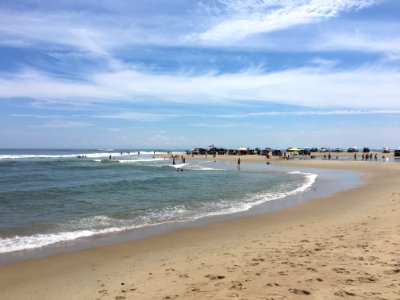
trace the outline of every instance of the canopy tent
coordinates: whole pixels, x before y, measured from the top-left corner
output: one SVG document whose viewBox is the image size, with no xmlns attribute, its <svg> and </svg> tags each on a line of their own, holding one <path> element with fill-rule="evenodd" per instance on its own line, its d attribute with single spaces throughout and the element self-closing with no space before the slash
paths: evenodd
<svg viewBox="0 0 400 300">
<path fill-rule="evenodd" d="M 293 148 L 288 148 L 287 151 L 290 152 L 294 152 L 302 150 L 299 148 L 291 147 Z"/>
<path fill-rule="evenodd" d="M 239 151 L 248 151 L 248 148 L 242 147 L 240 147 L 236 150 Z"/>
</svg>

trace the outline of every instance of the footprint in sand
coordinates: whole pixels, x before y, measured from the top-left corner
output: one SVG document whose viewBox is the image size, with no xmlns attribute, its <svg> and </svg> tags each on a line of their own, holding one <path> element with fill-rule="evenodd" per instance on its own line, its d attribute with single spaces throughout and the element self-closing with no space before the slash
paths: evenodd
<svg viewBox="0 0 400 300">
<path fill-rule="evenodd" d="M 171 300 L 169 299 L 173 300 L 171 299 L 176 299 L 180 296 L 178 295 L 167 295 L 169 296 L 165 296 L 163 299 Z"/>
<path fill-rule="evenodd" d="M 384 271 L 385 274 L 390 275 L 396 275 L 400 274 L 400 268 L 397 268 L 392 270 L 386 271 Z"/>
<path fill-rule="evenodd" d="M 214 275 L 209 274 L 205 275 L 205 277 L 210 279 L 211 280 L 221 280 L 225 278 L 225 276 L 221 275 Z"/>
<path fill-rule="evenodd" d="M 379 280 L 375 278 L 376 277 L 370 276 L 368 277 L 358 277 L 357 280 L 362 283 L 373 283 Z"/>
<path fill-rule="evenodd" d="M 343 290 L 341 290 L 336 292 L 335 291 L 334 295 L 340 297 L 355 296 L 357 295 L 355 294 L 354 293 Z"/>
<path fill-rule="evenodd" d="M 299 295 L 311 295 L 311 292 L 307 290 L 294 288 L 292 289 L 293 288 L 289 289 L 289 292 Z"/>
<path fill-rule="evenodd" d="M 351 273 L 347 270 L 343 268 L 333 268 L 332 270 L 337 273 L 344 274 L 349 274 Z"/>
<path fill-rule="evenodd" d="M 104 296 L 107 295 L 108 295 L 108 291 L 105 289 L 101 289 L 103 290 L 99 290 L 98 293 Z"/>
<path fill-rule="evenodd" d="M 268 287 L 273 287 L 280 286 L 280 284 L 276 283 L 269 283 L 265 285 Z"/>
</svg>

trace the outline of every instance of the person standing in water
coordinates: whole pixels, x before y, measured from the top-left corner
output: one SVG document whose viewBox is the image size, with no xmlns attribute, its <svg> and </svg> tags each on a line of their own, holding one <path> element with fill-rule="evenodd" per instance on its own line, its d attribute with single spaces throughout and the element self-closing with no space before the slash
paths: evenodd
<svg viewBox="0 0 400 300">
<path fill-rule="evenodd" d="M 239 156 L 237 163 L 238 171 L 240 168 L 241 160 Z"/>
</svg>

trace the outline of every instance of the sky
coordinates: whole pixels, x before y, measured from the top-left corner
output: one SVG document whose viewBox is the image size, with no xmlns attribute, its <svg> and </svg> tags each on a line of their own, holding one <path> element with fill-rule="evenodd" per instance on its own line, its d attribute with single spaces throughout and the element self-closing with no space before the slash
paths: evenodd
<svg viewBox="0 0 400 300">
<path fill-rule="evenodd" d="M 400 147 L 400 0 L 102 0 L 1 0 L 0 5 L 0 148 L 104 148 L 183 149 L 213 145 L 227 148 L 246 147 L 374 147 Z"/>
</svg>

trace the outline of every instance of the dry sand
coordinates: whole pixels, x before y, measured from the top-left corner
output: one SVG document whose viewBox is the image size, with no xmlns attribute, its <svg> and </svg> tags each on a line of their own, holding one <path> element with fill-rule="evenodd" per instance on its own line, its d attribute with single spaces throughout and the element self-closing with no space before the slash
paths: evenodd
<svg viewBox="0 0 400 300">
<path fill-rule="evenodd" d="M 236 299 L 338 299 L 342 298 L 361 299 L 400 299 L 400 163 L 337 161 L 293 161 L 273 161 L 272 163 L 286 166 L 345 169 L 364 173 L 364 184 L 354 189 L 342 192 L 330 197 L 309 201 L 295 207 L 264 215 L 248 217 L 162 235 L 117 245 L 101 247 L 8 265 L 0 267 L 0 299 Z M 249 158 L 242 158 L 245 164 Z"/>
</svg>

